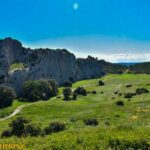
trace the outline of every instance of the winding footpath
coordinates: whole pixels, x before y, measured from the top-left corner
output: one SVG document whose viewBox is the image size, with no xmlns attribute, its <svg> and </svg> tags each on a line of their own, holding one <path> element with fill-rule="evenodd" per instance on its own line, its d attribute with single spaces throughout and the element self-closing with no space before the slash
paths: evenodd
<svg viewBox="0 0 150 150">
<path fill-rule="evenodd" d="M 24 108 L 28 106 L 34 105 L 40 103 L 44 102 L 45 101 L 41 101 L 37 102 L 24 105 L 22 105 L 16 108 L 13 113 L 10 114 L 10 115 L 3 118 L 0 118 L 0 122 L 8 119 L 11 118 L 16 115 Z M 58 98 L 56 97 L 54 97 L 53 100 Z"/>
<path fill-rule="evenodd" d="M 29 103 L 30 104 L 22 105 L 16 108 L 13 113 L 11 113 L 10 115 L 3 118 L 0 118 L 0 122 L 8 119 L 11 118 L 16 115 L 24 108 L 29 106 L 31 106 L 36 104 L 45 102 L 45 101 L 38 101 L 39 102 Z M 57 97 L 54 97 L 53 99 L 50 100 L 54 100 L 57 99 Z M 47 101 L 46 102 L 47 102 Z"/>
<path fill-rule="evenodd" d="M 19 113 L 22 109 L 28 106 L 29 106 L 39 103 L 46 102 L 44 101 L 41 101 L 37 102 L 24 105 L 22 105 L 15 109 L 13 113 L 10 114 L 10 115 L 3 118 L 0 118 L 0 122 L 8 119 L 13 117 Z M 55 97 L 50 100 L 54 100 L 58 98 L 56 97 Z M 86 87 L 90 85 L 89 83 L 88 85 L 82 86 L 85 87 Z M 59 96 L 63 96 L 62 93 L 61 95 L 57 95 Z M 72 89 L 72 91 L 76 90 L 74 89 L 76 88 Z"/>
<path fill-rule="evenodd" d="M 13 113 L 6 117 L 2 118 L 0 118 L 0 121 L 3 121 L 12 117 L 19 113 L 26 105 L 21 105 L 23 106 L 19 106 Z"/>
</svg>

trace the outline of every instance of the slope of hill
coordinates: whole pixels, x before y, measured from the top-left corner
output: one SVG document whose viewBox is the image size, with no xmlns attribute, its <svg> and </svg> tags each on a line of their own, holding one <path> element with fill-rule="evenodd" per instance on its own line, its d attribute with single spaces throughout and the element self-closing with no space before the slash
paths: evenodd
<svg viewBox="0 0 150 150">
<path fill-rule="evenodd" d="M 137 73 L 142 74 L 150 74 L 150 62 L 143 62 L 145 63 L 140 63 L 130 66 L 129 67 L 129 72 L 137 74 Z"/>
<path fill-rule="evenodd" d="M 79 150 L 84 149 L 93 150 L 97 149 L 102 150 L 111 148 L 125 150 L 130 147 L 130 148 L 135 147 L 135 144 L 138 148 L 147 147 L 142 150 L 148 150 L 150 143 L 150 107 L 149 109 L 150 101 L 150 94 L 133 95 L 133 98 L 124 99 L 124 93 L 135 93 L 137 88 L 147 88 L 150 92 L 150 75 L 145 75 L 124 74 L 122 75 L 108 75 L 100 79 L 85 80 L 75 83 L 72 88 L 73 89 L 80 86 L 84 86 L 86 90 L 90 92 L 94 90 L 97 94 L 90 93 L 86 96 L 78 96 L 77 101 L 64 101 L 62 95 L 62 88 L 59 89 L 60 96 L 53 98 L 48 101 L 39 103 L 32 103 L 26 107 L 22 109 L 20 113 L 16 116 L 4 121 L 0 121 L 0 134 L 5 129 L 7 129 L 10 122 L 18 116 L 26 117 L 30 119 L 35 123 L 41 123 L 43 128 L 51 122 L 57 121 L 60 122 L 64 122 L 66 125 L 66 130 L 58 133 L 54 133 L 43 137 L 34 137 L 16 138 L 18 137 L 2 138 L 0 141 L 0 143 L 18 143 L 23 144 L 28 149 L 32 150 L 36 149 L 39 150 L 44 149 L 49 150 L 53 149 L 68 150 L 72 149 Z M 84 119 L 95 118 L 99 122 L 98 126 L 88 126 L 84 124 Z M 124 104 L 124 106 L 117 106 L 116 102 L 121 100 Z M 103 86 L 98 86 L 98 81 L 101 80 L 106 84 Z"/>
</svg>

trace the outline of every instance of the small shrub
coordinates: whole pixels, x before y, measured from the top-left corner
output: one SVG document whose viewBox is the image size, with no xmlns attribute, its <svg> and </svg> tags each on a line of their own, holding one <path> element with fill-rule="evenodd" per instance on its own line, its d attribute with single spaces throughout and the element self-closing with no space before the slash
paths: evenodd
<svg viewBox="0 0 150 150">
<path fill-rule="evenodd" d="M 40 124 L 32 123 L 28 123 L 30 124 L 25 125 L 24 131 L 26 136 L 38 136 L 42 134 L 42 130 Z"/>
<path fill-rule="evenodd" d="M 149 93 L 149 91 L 145 88 L 140 88 L 136 89 L 136 94 L 140 95 L 145 93 Z"/>
<path fill-rule="evenodd" d="M 133 85 L 129 84 L 125 86 L 128 88 L 133 87 L 131 86 Z"/>
<path fill-rule="evenodd" d="M 77 97 L 78 95 L 74 90 L 73 94 L 73 98 L 71 99 L 76 100 L 77 100 Z"/>
<path fill-rule="evenodd" d="M 65 81 L 63 84 L 64 87 L 72 87 L 72 82 L 68 81 Z"/>
<path fill-rule="evenodd" d="M 1 135 L 2 138 L 6 137 L 10 137 L 12 135 L 12 131 L 10 129 L 6 129 L 8 130 L 3 131 Z"/>
<path fill-rule="evenodd" d="M 18 136 L 19 137 L 23 135 L 24 135 L 24 133 L 25 125 L 29 123 L 30 121 L 31 120 L 26 120 L 28 119 L 21 117 L 19 117 L 17 118 L 10 123 L 9 125 L 12 131 L 12 134 Z"/>
<path fill-rule="evenodd" d="M 57 96 L 58 99 L 62 98 L 60 97 L 62 96 Z"/>
<path fill-rule="evenodd" d="M 116 104 L 118 106 L 124 106 L 124 102 L 122 101 L 117 101 Z"/>
<path fill-rule="evenodd" d="M 114 93 L 115 95 L 119 93 L 119 91 L 115 91 Z"/>
<path fill-rule="evenodd" d="M 72 92 L 71 88 L 67 87 L 69 88 L 64 88 L 63 90 L 64 100 L 69 100 L 70 96 Z"/>
<path fill-rule="evenodd" d="M 70 121 L 71 122 L 75 122 L 78 121 L 74 118 L 71 118 Z"/>
<path fill-rule="evenodd" d="M 98 81 L 99 86 L 104 86 L 106 84 L 104 82 L 100 80 L 99 83 Z"/>
<path fill-rule="evenodd" d="M 7 107 L 12 105 L 13 101 L 16 97 L 15 91 L 11 88 L 9 87 L 4 86 L 0 86 L 0 109 L 3 108 Z"/>
<path fill-rule="evenodd" d="M 97 92 L 96 91 L 92 91 L 93 94 L 97 94 Z"/>
<path fill-rule="evenodd" d="M 107 121 L 106 120 L 105 125 L 109 126 L 111 124 Z"/>
<path fill-rule="evenodd" d="M 98 125 L 98 120 L 94 118 L 89 118 L 91 119 L 85 119 L 84 122 L 85 125 L 96 126 Z"/>
<path fill-rule="evenodd" d="M 119 96 L 122 96 L 124 94 L 120 93 L 119 92 Z"/>
<path fill-rule="evenodd" d="M 44 129 L 46 135 L 49 134 L 56 132 L 57 132 L 65 130 L 66 127 L 64 123 L 57 122 L 53 122 L 49 124 L 49 126 Z"/>
<path fill-rule="evenodd" d="M 127 140 L 121 139 L 113 139 L 111 138 L 108 143 L 108 147 L 115 150 L 126 150 L 130 149 L 135 150 L 148 150 L 150 146 L 150 145 L 147 141 L 142 139 L 136 140 L 130 140 L 132 141 L 125 139 Z"/>
<path fill-rule="evenodd" d="M 124 96 L 124 98 L 128 99 L 132 98 L 135 94 L 136 93 L 125 93 Z"/>
<path fill-rule="evenodd" d="M 119 115 L 115 115 L 116 118 L 119 118 L 121 116 Z"/>
<path fill-rule="evenodd" d="M 75 91 L 77 94 L 85 96 L 87 95 L 87 93 L 86 89 L 85 89 L 82 87 L 78 87 Z"/>
<path fill-rule="evenodd" d="M 56 81 L 52 79 L 50 79 L 46 81 L 51 85 L 52 89 L 52 93 L 51 94 L 52 96 L 56 96 L 58 92 L 58 87 L 59 87 Z"/>
</svg>

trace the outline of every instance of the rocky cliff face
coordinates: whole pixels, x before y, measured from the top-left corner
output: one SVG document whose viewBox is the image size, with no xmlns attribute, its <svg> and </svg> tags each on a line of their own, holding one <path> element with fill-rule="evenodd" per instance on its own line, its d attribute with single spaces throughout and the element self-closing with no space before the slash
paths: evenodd
<svg viewBox="0 0 150 150">
<path fill-rule="evenodd" d="M 76 63 L 76 59 L 74 55 L 65 50 L 55 50 L 45 49 L 42 49 L 38 50 L 32 51 L 31 56 L 29 56 L 29 60 L 30 59 L 28 63 L 29 65 L 29 75 L 30 79 L 38 79 L 43 78 L 47 79 L 51 78 L 56 80 L 59 84 L 62 84 L 64 81 L 69 79 L 69 77 L 73 76 L 74 70 Z M 34 60 L 30 60 L 33 59 L 34 57 Z"/>
<path fill-rule="evenodd" d="M 102 62 L 101 62 L 94 58 L 90 56 L 86 59 L 76 59 L 76 57 L 71 53 L 64 49 L 60 50 L 60 49 L 55 50 L 49 49 L 34 49 L 36 50 L 28 49 L 24 48 L 20 42 L 16 40 L 10 38 L 6 38 L 8 39 L 0 40 L 0 83 L 2 84 L 6 84 L 15 88 L 17 92 L 17 93 L 21 93 L 22 84 L 26 81 L 28 80 L 47 79 L 54 79 L 60 84 L 64 83 L 66 80 L 70 80 L 71 79 L 76 81 L 78 80 L 87 79 L 100 76 L 103 72 L 102 71 Z M 13 70 L 10 71 L 10 65 L 14 63 L 19 63 L 17 62 L 25 64 L 26 68 L 23 69 Z"/>
<path fill-rule="evenodd" d="M 101 67 L 98 60 L 97 59 L 90 56 L 88 56 L 87 59 L 78 58 L 76 61 L 76 70 L 75 79 L 78 80 L 84 79 L 88 79 L 96 77 L 99 77 L 102 73 Z"/>
<path fill-rule="evenodd" d="M 11 38 L 7 38 L 3 40 L 0 40 L 0 82 L 4 82 L 2 81 L 7 79 L 4 79 L 7 77 L 9 70 L 9 66 L 21 56 L 23 52 L 22 44 L 18 41 L 16 40 L 12 40 Z"/>
</svg>

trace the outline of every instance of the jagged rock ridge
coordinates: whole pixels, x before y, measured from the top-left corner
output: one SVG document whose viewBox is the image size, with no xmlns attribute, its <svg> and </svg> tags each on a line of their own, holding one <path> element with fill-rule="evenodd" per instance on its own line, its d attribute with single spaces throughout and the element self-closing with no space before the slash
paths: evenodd
<svg viewBox="0 0 150 150">
<path fill-rule="evenodd" d="M 22 84 L 26 81 L 28 80 L 47 79 L 54 79 L 60 84 L 64 83 L 67 80 L 71 80 L 69 79 L 76 81 L 84 79 L 88 79 L 100 76 L 105 73 L 109 72 L 113 72 L 113 66 L 117 71 L 121 71 L 125 68 L 124 67 L 120 65 L 114 65 L 110 63 L 108 63 L 102 60 L 99 60 L 90 56 L 89 55 L 87 59 L 76 58 L 75 55 L 64 49 L 58 49 L 54 50 L 50 49 L 36 49 L 24 48 L 20 42 L 11 38 L 7 38 L 3 40 L 0 40 L 0 83 L 2 84 L 6 84 L 15 88 L 17 92 L 17 93 L 21 93 Z M 10 71 L 10 65 L 17 62 L 25 64 L 26 68 L 12 71 Z M 109 70 L 106 69 L 109 68 Z M 109 67 L 111 66 L 112 68 Z"/>
</svg>

